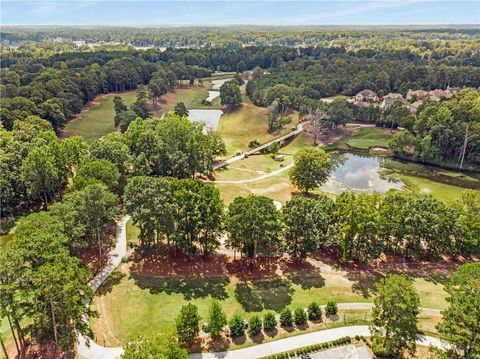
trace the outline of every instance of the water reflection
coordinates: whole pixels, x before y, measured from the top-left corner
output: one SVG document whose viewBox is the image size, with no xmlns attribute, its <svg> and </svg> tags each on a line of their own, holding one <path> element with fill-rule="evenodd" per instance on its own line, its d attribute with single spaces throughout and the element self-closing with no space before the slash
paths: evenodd
<svg viewBox="0 0 480 359">
<path fill-rule="evenodd" d="M 320 188 L 324 191 L 338 194 L 347 191 L 353 191 L 357 193 L 363 192 L 370 193 L 377 192 L 384 193 L 391 189 L 401 189 L 403 185 L 400 181 L 390 180 L 381 176 L 381 169 L 383 165 L 381 157 L 371 156 L 348 153 L 342 154 L 332 154 L 332 159 L 336 166 L 335 170 L 325 184 Z"/>
<path fill-rule="evenodd" d="M 215 109 L 190 109 L 188 117 L 190 121 L 199 122 L 204 124 L 208 130 L 216 130 L 221 116 L 223 115 L 223 111 Z"/>
</svg>

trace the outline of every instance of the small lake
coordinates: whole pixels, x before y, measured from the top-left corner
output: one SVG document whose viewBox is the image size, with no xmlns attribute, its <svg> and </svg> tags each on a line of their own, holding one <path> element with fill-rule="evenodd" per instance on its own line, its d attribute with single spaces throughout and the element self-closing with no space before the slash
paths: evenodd
<svg viewBox="0 0 480 359">
<path fill-rule="evenodd" d="M 227 82 L 233 79 L 231 78 L 227 78 L 225 79 L 221 79 L 213 80 L 211 81 L 212 85 L 212 90 L 216 90 L 219 91 L 221 86 L 226 82 Z"/>
<path fill-rule="evenodd" d="M 190 121 L 199 122 L 205 124 L 207 130 L 216 130 L 221 116 L 223 115 L 223 111 L 216 109 L 190 109 L 188 117 Z"/>
<path fill-rule="evenodd" d="M 232 78 L 229 78 L 225 79 L 211 80 L 212 85 L 212 89 L 208 91 L 208 96 L 206 99 L 207 101 L 212 102 L 215 98 L 219 97 L 220 93 L 219 91 L 221 86 L 226 82 L 232 80 Z"/>
<path fill-rule="evenodd" d="M 332 154 L 332 158 L 338 165 L 327 181 L 321 188 L 324 191 L 338 194 L 347 191 L 352 191 L 358 193 L 374 193 L 372 192 L 385 193 L 391 189 L 395 189 L 399 190 L 403 188 L 403 183 L 385 178 L 381 175 L 381 171 L 384 166 L 384 158 L 375 156 L 355 154 L 354 153 Z"/>
</svg>

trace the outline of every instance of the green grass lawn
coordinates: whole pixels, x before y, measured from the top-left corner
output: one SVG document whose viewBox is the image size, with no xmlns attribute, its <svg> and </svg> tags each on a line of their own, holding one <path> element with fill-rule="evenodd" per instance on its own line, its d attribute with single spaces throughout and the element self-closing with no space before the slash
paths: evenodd
<svg viewBox="0 0 480 359">
<path fill-rule="evenodd" d="M 439 200 L 448 202 L 449 201 L 454 201 L 459 199 L 462 191 L 466 190 L 466 188 L 456 186 L 440 182 L 435 181 L 430 179 L 419 177 L 414 176 L 406 174 L 399 173 L 392 176 L 401 180 L 406 186 L 405 190 L 415 193 L 428 194 Z"/>
<path fill-rule="evenodd" d="M 206 321 L 209 306 L 214 299 L 219 300 L 229 319 L 235 313 L 247 318 L 255 314 L 262 314 L 269 310 L 278 311 L 287 306 L 291 308 L 305 307 L 314 300 L 323 305 L 329 300 L 340 302 L 369 302 L 373 301 L 371 289 L 374 278 L 352 280 L 346 272 L 337 271 L 321 262 L 316 262 L 320 267 L 298 272 L 286 272 L 281 276 L 274 275 L 258 279 L 233 275 L 202 276 L 200 272 L 196 278 L 182 277 L 155 277 L 136 274 L 128 275 L 125 266 L 113 276 L 112 280 L 100 289 L 100 294 L 95 297 L 92 307 L 99 312 L 100 316 L 92 320 L 93 328 L 99 342 L 112 346 L 124 344 L 132 336 L 166 331 L 172 327 L 181 306 L 190 302 L 198 306 L 200 316 Z M 421 278 L 415 278 L 415 285 L 419 292 L 422 307 L 446 308 L 445 294 L 442 284 L 431 282 Z"/>
<path fill-rule="evenodd" d="M 169 92 L 165 95 L 161 97 L 160 111 L 165 111 L 173 110 L 175 106 L 178 102 L 184 102 L 188 110 L 189 109 L 195 109 L 199 108 L 212 109 L 221 109 L 222 107 L 218 98 L 213 101 L 212 106 L 208 106 L 201 103 L 202 100 L 208 97 L 208 91 L 211 87 L 211 83 L 209 81 L 205 81 L 203 86 L 199 85 L 191 86 L 185 86 L 179 87 L 174 90 Z"/>
<path fill-rule="evenodd" d="M 284 161 L 280 162 L 273 160 L 271 154 L 257 154 L 236 162 L 224 169 L 220 170 L 215 173 L 216 180 L 237 180 L 252 179 L 260 176 L 283 168 L 293 163 L 293 155 L 302 147 L 312 145 L 313 141 L 310 135 L 303 133 L 294 138 L 287 146 L 280 148 L 279 154 L 284 156 Z M 220 191 L 222 197 L 226 203 L 230 203 L 237 196 L 245 196 L 249 194 L 265 195 L 273 199 L 285 203 L 291 196 L 291 192 L 295 191 L 295 189 L 288 179 L 288 170 L 287 170 L 276 175 L 256 182 L 239 184 L 216 184 Z"/>
<path fill-rule="evenodd" d="M 84 109 L 77 118 L 68 122 L 64 129 L 64 135 L 77 135 L 82 136 L 85 140 L 89 142 L 99 138 L 108 133 L 116 131 L 114 124 L 114 118 L 115 114 L 113 102 L 113 98 L 117 95 L 123 98 L 123 99 L 128 106 L 135 101 L 136 91 L 123 92 L 125 93 L 103 95 L 97 96 L 94 100 L 92 104 Z"/>
<path fill-rule="evenodd" d="M 113 97 L 117 95 L 123 98 L 127 105 L 132 104 L 136 98 L 136 91 L 127 92 L 116 94 L 115 93 L 97 96 L 92 103 L 84 108 L 78 117 L 68 122 L 64 129 L 64 135 L 78 135 L 83 137 L 89 142 L 101 137 L 108 133 L 116 131 L 114 124 L 114 119 L 115 113 L 113 103 Z M 177 102 L 184 102 L 188 108 L 209 108 L 215 109 L 222 108 L 217 100 L 213 101 L 212 107 L 201 104 L 201 101 L 208 96 L 208 90 L 211 86 L 210 82 L 206 81 L 203 86 L 195 85 L 196 86 L 183 85 L 161 97 L 160 109 L 157 112 L 173 110 Z"/>
<path fill-rule="evenodd" d="M 362 128 L 355 130 L 351 133 L 344 136 L 333 144 L 331 147 L 341 149 L 347 150 L 352 148 L 366 150 L 372 147 L 378 146 L 383 147 L 388 147 L 388 143 L 392 136 L 393 135 L 389 129 L 373 127 L 367 128 Z"/>
<path fill-rule="evenodd" d="M 293 119 L 291 124 L 287 124 L 283 129 L 272 134 L 268 134 L 268 109 L 254 105 L 246 95 L 243 95 L 243 102 L 241 107 L 231 112 L 227 112 L 220 118 L 218 130 L 219 133 L 226 143 L 227 155 L 233 155 L 237 150 L 244 151 L 248 148 L 248 145 L 251 140 L 256 140 L 262 143 L 289 132 L 292 126 L 295 126 L 298 122 L 298 112 L 292 115 Z M 244 94 L 245 89 L 244 84 L 241 88 Z"/>
</svg>

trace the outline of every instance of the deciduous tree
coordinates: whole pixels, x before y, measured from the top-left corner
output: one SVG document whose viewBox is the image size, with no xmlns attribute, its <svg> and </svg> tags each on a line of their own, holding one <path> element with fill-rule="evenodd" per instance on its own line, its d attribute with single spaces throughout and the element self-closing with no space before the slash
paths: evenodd
<svg viewBox="0 0 480 359">
<path fill-rule="evenodd" d="M 315 188 L 317 188 L 327 181 L 332 169 L 332 164 L 329 155 L 322 149 L 318 149 L 311 147 L 306 147 L 299 150 L 294 157 L 294 165 L 289 174 L 290 179 L 297 188 L 306 193 Z"/>
<path fill-rule="evenodd" d="M 372 336 L 374 353 L 377 350 L 396 357 L 402 357 L 407 353 L 414 355 L 416 349 L 417 323 L 417 315 L 419 312 L 419 298 L 411 280 L 403 275 L 394 274 L 380 280 L 377 284 L 377 295 L 374 299 L 374 307 L 372 311 L 372 322 L 370 329 Z"/>
</svg>

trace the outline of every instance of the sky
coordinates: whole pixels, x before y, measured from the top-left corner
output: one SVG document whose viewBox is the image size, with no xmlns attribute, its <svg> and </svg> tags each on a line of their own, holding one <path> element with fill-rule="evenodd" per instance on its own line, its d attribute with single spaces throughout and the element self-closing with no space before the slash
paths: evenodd
<svg viewBox="0 0 480 359">
<path fill-rule="evenodd" d="M 397 0 L 309 1 L 231 1 L 227 0 L 207 1 L 198 0 L 194 1 L 132 0 L 64 0 L 60 1 L 38 0 L 29 1 L 19 0 L 0 0 L 0 15 L 1 25 L 104 25 L 127 26 L 214 25 L 233 25 L 244 24 L 267 25 L 382 25 L 435 24 L 480 24 L 480 0 L 468 1 L 444 0 Z"/>
</svg>

